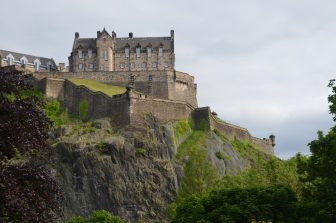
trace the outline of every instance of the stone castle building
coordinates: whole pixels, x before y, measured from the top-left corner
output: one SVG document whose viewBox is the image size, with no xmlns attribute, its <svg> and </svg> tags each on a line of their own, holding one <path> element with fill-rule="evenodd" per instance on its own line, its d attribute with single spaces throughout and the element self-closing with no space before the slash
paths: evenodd
<svg viewBox="0 0 336 223">
<path fill-rule="evenodd" d="M 96 71 L 149 71 L 174 70 L 175 63 L 174 46 L 174 31 L 170 30 L 170 36 L 164 37 L 135 37 L 130 32 L 128 37 L 123 37 L 119 38 L 113 30 L 111 36 L 104 28 L 103 31 L 97 31 L 97 38 L 80 38 L 79 34 L 76 31 L 72 51 L 69 57 L 69 72 Z"/>
<path fill-rule="evenodd" d="M 30 71 L 35 72 L 50 72 L 57 71 L 57 67 L 53 59 L 44 57 L 30 55 L 28 54 L 19 53 L 11 51 L 1 50 L 0 48 L 0 67 L 15 65 L 19 65 Z"/>
<path fill-rule="evenodd" d="M 105 30 L 97 32 L 97 38 L 80 38 L 76 32 L 71 54 L 69 58 L 69 70 L 60 69 L 54 72 L 35 72 L 32 79 L 35 86 L 45 92 L 47 97 L 56 98 L 62 102 L 62 106 L 74 115 L 79 115 L 79 104 L 84 100 L 88 102 L 88 118 L 93 119 L 109 117 L 114 125 L 121 127 L 130 126 L 143 126 L 147 115 L 152 114 L 161 124 L 187 119 L 192 121 L 196 127 L 205 127 L 209 130 L 217 130 L 221 132 L 230 140 L 237 139 L 243 141 L 247 140 L 257 145 L 267 153 L 273 153 L 274 141 L 274 135 L 261 139 L 252 136 L 247 129 L 221 120 L 207 107 L 198 108 L 197 97 L 197 87 L 193 75 L 175 70 L 174 39 L 174 30 L 169 37 L 158 37 L 134 38 L 132 33 L 126 38 L 117 38 L 115 32 L 109 33 Z M 75 84 L 72 79 L 82 79 L 104 83 L 108 85 L 123 87 L 126 91 L 120 94 L 108 95 L 99 91 L 93 91 L 88 86 Z M 15 59 L 21 57 L 15 55 Z"/>
</svg>

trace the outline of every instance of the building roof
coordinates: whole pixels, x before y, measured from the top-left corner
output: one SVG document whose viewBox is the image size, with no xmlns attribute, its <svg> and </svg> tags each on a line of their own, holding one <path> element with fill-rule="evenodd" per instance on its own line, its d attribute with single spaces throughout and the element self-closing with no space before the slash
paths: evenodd
<svg viewBox="0 0 336 223">
<path fill-rule="evenodd" d="M 84 49 L 96 49 L 96 38 L 80 38 L 75 40 L 74 49 L 79 49 L 80 47 Z"/>
<path fill-rule="evenodd" d="M 173 50 L 173 46 L 171 37 L 141 37 L 129 38 L 125 37 L 127 38 L 116 38 L 116 45 L 115 49 L 118 50 L 123 50 L 127 44 L 129 45 L 131 49 L 136 48 L 136 47 L 139 43 L 141 47 L 144 48 L 150 45 L 151 45 L 152 48 L 157 48 L 161 45 L 162 46 L 164 50 Z M 77 38 L 79 39 L 75 39 L 74 48 L 75 49 L 81 49 L 79 48 L 96 50 L 96 38 Z"/>
<path fill-rule="evenodd" d="M 28 63 L 34 63 L 34 62 L 37 58 L 41 63 L 42 66 L 46 66 L 49 61 L 51 62 L 54 67 L 57 67 L 54 60 L 51 58 L 42 57 L 38 56 L 35 56 L 27 54 L 19 53 L 11 51 L 3 50 L 0 49 L 0 54 L 3 58 L 7 57 L 10 54 L 15 58 L 13 59 L 18 61 L 23 57 L 25 57 L 28 61 Z"/>
<path fill-rule="evenodd" d="M 127 44 L 129 45 L 131 49 L 136 47 L 139 43 L 141 47 L 144 48 L 150 45 L 154 48 L 158 48 L 161 44 L 164 50 L 172 50 L 171 37 L 136 37 L 134 38 L 116 38 L 116 50 L 119 50 L 124 49 Z"/>
</svg>

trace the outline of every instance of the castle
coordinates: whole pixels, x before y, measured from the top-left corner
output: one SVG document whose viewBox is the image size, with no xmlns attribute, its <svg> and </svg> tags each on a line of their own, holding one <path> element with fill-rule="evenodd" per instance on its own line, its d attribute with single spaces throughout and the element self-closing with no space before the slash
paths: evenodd
<svg viewBox="0 0 336 223">
<path fill-rule="evenodd" d="M 79 34 L 75 33 L 75 38 L 69 60 L 69 72 L 37 72 L 33 74 L 35 86 L 45 92 L 47 97 L 58 98 L 71 114 L 79 114 L 79 105 L 84 100 L 89 102 L 88 117 L 94 119 L 98 118 L 109 117 L 116 126 L 140 126 L 144 124 L 146 115 L 151 114 L 157 118 L 160 123 L 174 122 L 183 119 L 188 119 L 193 121 L 196 127 L 202 126 L 210 130 L 217 130 L 221 132 L 229 139 L 247 140 L 257 145 L 266 152 L 273 154 L 274 136 L 267 138 L 260 139 L 252 136 L 247 129 L 220 120 L 214 112 L 208 107 L 199 108 L 196 95 L 197 89 L 193 76 L 182 72 L 176 71 L 174 65 L 175 61 L 174 48 L 174 30 L 169 37 L 156 37 L 134 38 L 132 33 L 126 38 L 117 38 L 115 32 L 109 33 L 105 30 L 97 32 L 97 38 L 79 38 Z M 75 79 L 96 81 L 105 84 L 125 87 L 124 93 L 109 95 L 99 91 L 94 91 L 87 86 L 77 84 L 71 79 Z"/>
</svg>

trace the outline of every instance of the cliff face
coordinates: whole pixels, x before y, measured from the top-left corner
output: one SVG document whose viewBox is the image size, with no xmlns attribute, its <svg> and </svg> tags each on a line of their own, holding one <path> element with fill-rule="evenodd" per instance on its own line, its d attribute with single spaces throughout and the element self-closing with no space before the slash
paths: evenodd
<svg viewBox="0 0 336 223">
<path fill-rule="evenodd" d="M 52 162 L 50 166 L 54 169 L 65 194 L 65 198 L 63 204 L 64 218 L 68 219 L 77 215 L 87 216 L 94 210 L 105 209 L 132 222 L 145 221 L 151 222 L 156 221 L 164 222 L 168 219 L 166 208 L 175 198 L 177 190 L 183 174 L 183 167 L 175 158 L 178 146 L 186 140 L 191 134 L 190 129 L 179 137 L 175 137 L 173 125 L 159 126 L 154 118 L 150 117 L 146 120 L 147 125 L 138 129 L 127 128 L 113 132 L 107 120 L 100 120 L 93 123 L 80 126 L 69 126 L 61 128 L 54 136 Z M 212 132 L 206 132 L 207 143 L 204 148 L 208 154 L 208 159 L 216 168 L 221 176 L 228 172 L 236 173 L 250 164 L 237 153 L 230 143 Z"/>
</svg>

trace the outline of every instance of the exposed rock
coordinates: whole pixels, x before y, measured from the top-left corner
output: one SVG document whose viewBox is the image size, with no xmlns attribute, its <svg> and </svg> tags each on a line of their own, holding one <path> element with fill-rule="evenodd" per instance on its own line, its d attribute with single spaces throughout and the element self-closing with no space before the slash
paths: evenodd
<svg viewBox="0 0 336 223">
<path fill-rule="evenodd" d="M 52 167 L 56 169 L 59 180 L 65 192 L 65 199 L 63 205 L 65 219 L 80 215 L 88 216 L 94 210 L 105 209 L 132 222 L 144 221 L 149 222 L 157 221 L 166 222 L 168 218 L 166 210 L 167 205 L 174 201 L 179 184 L 183 175 L 183 168 L 174 159 L 178 147 L 191 133 L 187 133 L 180 139 L 173 139 L 174 135 L 172 125 L 159 126 L 154 118 L 149 117 L 147 125 L 136 130 L 131 128 L 121 130 L 117 133 L 108 129 L 105 121 L 94 122 L 93 126 L 99 127 L 89 131 L 84 128 L 79 131 L 69 132 L 65 135 L 61 136 L 53 146 Z M 245 167 L 245 161 L 236 154 L 231 145 L 213 133 L 209 131 L 207 144 L 208 158 L 223 176 L 227 172 L 235 173 Z M 218 159 L 218 152 L 222 153 L 227 159 Z M 78 127 L 70 127 L 74 130 Z"/>
</svg>

